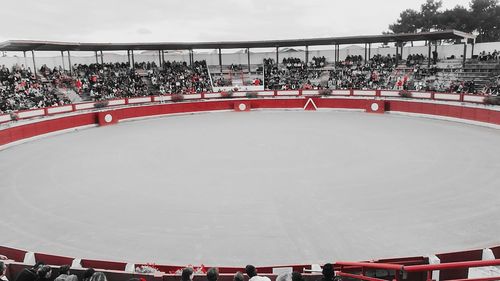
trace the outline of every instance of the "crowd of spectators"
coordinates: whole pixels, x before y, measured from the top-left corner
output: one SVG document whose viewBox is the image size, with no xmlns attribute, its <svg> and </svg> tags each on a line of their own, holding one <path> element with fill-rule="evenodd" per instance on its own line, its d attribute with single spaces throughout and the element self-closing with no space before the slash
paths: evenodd
<svg viewBox="0 0 500 281">
<path fill-rule="evenodd" d="M 63 81 L 64 76 L 58 68 L 50 69 L 43 65 L 37 76 L 30 68 L 22 66 L 15 66 L 10 69 L 4 66 L 0 67 L 0 113 L 6 113 L 18 110 L 25 110 L 65 104 L 70 102 L 67 98 L 58 95 L 56 87 Z"/>
<path fill-rule="evenodd" d="M 364 64 L 364 59 L 360 56 L 347 56 L 346 60 L 336 64 L 333 70 L 330 70 L 328 85 L 328 88 L 335 89 L 391 89 L 396 85 L 397 81 L 391 77 L 396 65 L 396 60 L 395 56 L 388 56 L 376 55 Z"/>
<path fill-rule="evenodd" d="M 312 58 L 312 62 L 310 63 L 310 67 L 317 68 L 321 68 L 325 66 L 326 66 L 326 59 L 323 55 L 322 57 L 314 57 Z"/>
<path fill-rule="evenodd" d="M 25 268 L 16 275 L 14 281 L 104 281 L 108 280 L 105 273 L 97 271 L 92 268 L 88 268 L 84 272 L 77 275 L 71 272 L 71 267 L 68 265 L 63 265 L 58 268 L 57 272 L 52 267 L 41 262 L 37 262 L 34 266 Z M 219 281 L 219 269 L 215 267 L 205 269 L 201 272 L 196 272 L 190 265 L 179 272 L 180 277 L 180 281 L 193 281 L 195 274 L 206 274 L 206 281 Z M 322 277 L 316 281 L 341 281 L 340 277 L 336 276 L 333 265 L 327 262 L 322 269 Z M 248 281 L 271 281 L 270 277 L 259 275 L 255 266 L 248 264 L 245 268 L 245 272 L 248 277 Z M 304 281 L 302 274 L 298 272 L 283 273 L 277 276 L 276 281 Z M 0 260 L 0 280 L 5 281 L 9 281 L 6 276 L 7 268 L 7 264 Z M 233 275 L 233 281 L 245 281 L 244 275 L 240 270 Z M 145 278 L 132 277 L 128 281 L 145 281 Z"/>
<path fill-rule="evenodd" d="M 96 272 L 93 268 L 89 268 L 84 271 L 80 278 L 76 274 L 71 274 L 69 265 L 64 265 L 59 267 L 58 272 L 54 272 L 51 266 L 46 265 L 42 262 L 37 262 L 34 266 L 25 268 L 16 275 L 14 281 L 52 281 L 50 280 L 59 281 L 107 281 L 106 275 L 102 272 Z M 2 275 L 0 271 L 0 276 L 2 281 L 9 281 L 5 275 L 5 271 Z M 5 269 L 7 265 L 0 261 L 0 269 L 4 268 Z"/>
<path fill-rule="evenodd" d="M 498 61 L 500 58 L 500 52 L 499 52 L 496 50 L 495 49 L 493 53 L 491 52 L 486 53 L 485 51 L 481 52 L 478 56 L 478 60 L 481 61 Z"/>
<path fill-rule="evenodd" d="M 264 84 L 266 89 L 275 90 L 292 90 L 316 88 L 320 87 L 320 84 L 311 82 L 312 79 L 319 79 L 320 71 L 316 70 L 312 70 L 307 67 L 307 65 L 298 58 L 283 58 L 283 65 L 276 65 L 274 59 L 264 59 Z"/>
<path fill-rule="evenodd" d="M 205 92 L 211 90 L 210 79 L 205 61 L 195 61 L 193 65 L 189 67 L 186 62 L 175 62 L 166 61 L 161 68 L 153 62 L 136 63 L 133 69 L 129 67 L 128 63 L 100 64 L 78 65 L 75 70 L 77 79 L 75 85 L 79 93 L 90 96 L 94 100 L 99 100 L 115 98 L 133 97 L 146 96 L 156 94 L 188 93 Z"/>
<path fill-rule="evenodd" d="M 14 111 L 40 108 L 67 104 L 71 101 L 58 89 L 66 87 L 73 88 L 83 99 L 102 100 L 115 98 L 134 97 L 162 94 L 209 92 L 213 89 L 206 61 L 196 61 L 192 66 L 184 62 L 172 62 L 166 61 L 161 67 L 152 62 L 136 63 L 134 69 L 127 63 L 79 64 L 72 67 L 72 77 L 60 68 L 49 68 L 44 65 L 35 73 L 28 67 L 16 65 L 10 69 L 4 66 L 0 67 L 0 114 Z M 406 59 L 407 73 L 400 73 L 396 64 L 401 58 L 396 59 L 395 55 L 376 55 L 365 61 L 364 57 L 357 55 L 350 55 L 343 61 L 328 65 L 325 57 L 313 57 L 308 64 L 296 57 L 285 57 L 279 65 L 272 59 L 264 59 L 263 69 L 264 81 L 254 79 L 252 85 L 265 85 L 266 89 L 275 90 L 320 89 L 324 88 L 337 89 L 382 89 L 405 90 L 448 91 L 458 93 L 474 93 L 499 94 L 499 83 L 490 83 L 483 89 L 479 89 L 474 81 L 454 81 L 445 83 L 435 76 L 439 69 L 435 66 L 429 68 L 425 66 L 426 57 L 421 54 L 410 54 Z M 500 53 L 496 50 L 492 53 L 481 52 L 478 56 L 478 61 L 498 61 Z M 222 76 L 213 76 L 213 86 L 232 86 L 232 82 Z M 241 69 L 241 65 L 234 64 L 229 67 L 234 71 Z"/>
<path fill-rule="evenodd" d="M 195 61 L 192 66 L 188 66 L 186 62 L 172 62 L 166 61 L 162 68 L 155 68 L 149 77 L 153 86 L 154 91 L 162 94 L 185 93 L 196 93 L 211 91 L 211 84 L 206 61 Z"/>
<path fill-rule="evenodd" d="M 75 77 L 76 81 L 75 86 L 77 90 L 81 95 L 88 96 L 93 100 L 101 100 L 114 98 L 142 96 L 147 95 L 147 86 L 135 70 L 131 69 L 127 63 L 109 63 L 105 64 L 89 64 L 91 65 L 80 64 L 74 67 Z M 155 65 L 154 64 L 136 65 L 150 68 Z"/>
<path fill-rule="evenodd" d="M 264 76 L 266 89 L 275 90 L 318 89 L 326 88 L 333 89 L 391 89 L 397 87 L 398 80 L 392 76 L 394 70 L 396 66 L 396 56 L 389 56 L 375 55 L 369 61 L 365 62 L 363 56 L 347 56 L 345 60 L 341 61 L 326 69 L 326 59 L 323 57 L 314 57 L 309 67 L 298 58 L 284 58 L 282 66 L 276 65 L 273 59 L 264 59 Z M 326 79 L 324 73 L 327 72 Z"/>
<path fill-rule="evenodd" d="M 409 54 L 406 61 L 406 66 L 410 67 L 411 66 L 420 65 L 424 63 L 426 59 L 426 57 L 422 54 Z"/>
</svg>

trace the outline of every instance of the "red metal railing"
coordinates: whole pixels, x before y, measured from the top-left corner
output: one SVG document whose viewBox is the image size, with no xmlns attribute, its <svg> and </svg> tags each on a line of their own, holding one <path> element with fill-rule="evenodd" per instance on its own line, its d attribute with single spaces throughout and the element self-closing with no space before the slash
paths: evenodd
<svg viewBox="0 0 500 281">
<path fill-rule="evenodd" d="M 385 263 L 355 262 L 338 262 L 335 264 L 340 270 L 337 275 L 367 281 L 385 281 L 387 280 L 368 276 L 365 275 L 365 269 L 384 270 L 388 270 L 395 271 L 394 280 L 400 280 L 400 273 L 405 273 L 418 272 L 427 273 L 426 281 L 432 281 L 432 271 L 458 269 L 493 266 L 500 266 L 500 259 L 496 259 L 492 260 L 470 261 L 454 262 L 439 264 L 413 265 L 405 266 L 405 265 Z M 500 276 L 490 277 L 464 279 L 455 279 L 451 281 L 463 281 L 467 280 L 472 281 L 489 281 L 500 280 Z M 360 274 L 346 272 L 343 270 L 354 270 L 361 270 Z"/>
</svg>

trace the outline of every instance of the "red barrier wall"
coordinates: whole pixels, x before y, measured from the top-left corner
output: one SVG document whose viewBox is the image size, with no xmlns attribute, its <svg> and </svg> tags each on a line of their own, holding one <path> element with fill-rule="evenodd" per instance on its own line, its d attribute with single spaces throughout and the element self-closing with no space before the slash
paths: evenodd
<svg viewBox="0 0 500 281">
<path fill-rule="evenodd" d="M 392 100 L 384 100 L 385 110 L 449 117 L 500 125 L 500 111 L 492 109 L 442 104 L 422 101 Z M 96 124 L 98 123 L 98 112 L 92 112 L 66 116 L 61 115 L 59 118 L 34 120 L 29 123 L 0 130 L 0 146 L 16 141 L 61 130 Z M 111 111 L 118 120 L 133 118 L 171 114 L 224 110 L 233 110 L 238 100 L 227 99 L 225 100 L 201 101 L 135 106 L 120 108 Z M 309 98 L 259 98 L 259 99 L 244 100 L 250 104 L 252 109 L 300 109 L 305 106 Z M 330 98 L 311 97 L 318 108 L 332 108 L 365 110 L 372 99 L 354 98 Z"/>
<path fill-rule="evenodd" d="M 437 254 L 436 256 L 439 258 L 441 263 L 457 262 L 464 261 L 471 261 L 482 260 L 482 250 L 470 250 L 472 251 L 467 251 L 448 253 Z M 459 269 L 441 270 L 440 273 L 440 280 L 464 279 L 468 279 L 468 268 L 457 268 Z"/>
<path fill-rule="evenodd" d="M 24 260 L 25 255 L 27 252 L 27 251 L 16 249 L 8 247 L 0 246 L 0 253 L 8 258 L 17 262 L 23 262 Z"/>
</svg>

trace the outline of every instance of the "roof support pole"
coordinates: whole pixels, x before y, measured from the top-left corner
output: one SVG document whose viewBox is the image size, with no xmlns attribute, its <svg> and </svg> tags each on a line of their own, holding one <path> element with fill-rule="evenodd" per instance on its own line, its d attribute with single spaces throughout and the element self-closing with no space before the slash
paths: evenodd
<svg viewBox="0 0 500 281">
<path fill-rule="evenodd" d="M 433 43 L 435 43 L 434 47 L 434 51 L 436 54 L 436 59 L 434 60 L 434 64 L 438 63 L 437 62 L 438 57 L 437 56 L 438 52 L 437 54 L 437 49 L 438 41 L 437 40 Z"/>
<path fill-rule="evenodd" d="M 399 42 L 397 42 L 395 43 L 396 49 L 396 61 L 395 59 L 396 63 L 396 67 L 398 66 L 399 62 Z"/>
<path fill-rule="evenodd" d="M 158 50 L 158 66 L 161 67 L 162 66 L 161 57 L 161 52 L 162 51 Z"/>
<path fill-rule="evenodd" d="M 34 50 L 31 50 L 32 54 L 32 58 L 34 71 L 35 79 L 39 78 L 37 76 L 37 70 L 35 56 Z"/>
<path fill-rule="evenodd" d="M 70 77 L 72 74 L 72 67 L 71 58 L 71 54 L 69 50 L 67 52 L 68 57 L 69 71 Z"/>
<path fill-rule="evenodd" d="M 305 61 L 306 65 L 308 64 L 309 60 L 309 48 L 306 44 L 305 49 Z"/>
<path fill-rule="evenodd" d="M 368 53 L 367 47 L 367 43 L 365 43 L 364 46 L 364 62 L 366 65 L 367 61 L 367 51 Z"/>
<path fill-rule="evenodd" d="M 337 60 L 337 54 L 336 50 L 337 52 L 336 45 L 334 45 L 334 60 L 333 60 L 335 64 Z"/>
<path fill-rule="evenodd" d="M 473 40 L 471 46 L 471 60 L 474 56 L 474 50 L 475 44 L 475 40 Z"/>
<path fill-rule="evenodd" d="M 133 69 L 135 69 L 135 61 L 134 54 L 134 50 L 131 50 L 131 58 L 132 62 L 131 67 Z"/>
<path fill-rule="evenodd" d="M 251 59 L 250 48 L 248 48 L 246 49 L 247 53 L 247 57 L 248 69 L 249 75 L 251 72 Z"/>
<path fill-rule="evenodd" d="M 99 64 L 98 57 L 98 53 L 96 50 L 95 53 L 96 64 Z"/>
<path fill-rule="evenodd" d="M 193 66 L 194 62 L 194 53 L 192 49 L 189 50 L 190 60 L 190 65 Z"/>
<path fill-rule="evenodd" d="M 101 49 L 100 53 L 101 59 L 101 65 L 104 65 L 103 56 L 103 52 Z"/>
<path fill-rule="evenodd" d="M 404 49 L 404 44 L 402 41 L 401 46 L 401 59 L 404 60 L 403 54 L 404 50 L 403 47 Z"/>
<path fill-rule="evenodd" d="M 431 62 L 431 42 L 429 41 L 427 42 L 428 48 L 428 68 L 430 68 Z"/>
<path fill-rule="evenodd" d="M 27 67 L 27 58 L 26 51 L 23 51 L 24 57 L 24 67 L 28 68 Z"/>
<path fill-rule="evenodd" d="M 127 50 L 127 55 L 129 68 L 131 68 L 130 52 L 130 50 Z"/>
<path fill-rule="evenodd" d="M 276 47 L 276 67 L 278 67 L 279 63 L 279 47 Z"/>
<path fill-rule="evenodd" d="M 161 57 L 162 63 L 162 67 L 164 67 L 165 63 L 164 50 L 161 50 Z"/>
<path fill-rule="evenodd" d="M 371 43 L 369 43 L 368 46 L 368 62 L 371 58 Z"/>
<path fill-rule="evenodd" d="M 465 67 L 467 56 L 467 41 L 463 43 L 464 48 L 462 49 L 464 50 L 463 55 L 463 67 Z"/>
<path fill-rule="evenodd" d="M 336 63 L 340 62 L 340 47 L 337 43 L 336 48 Z"/>
<path fill-rule="evenodd" d="M 64 55 L 64 51 L 61 50 L 60 53 L 61 51 L 62 66 L 64 72 L 65 70 Z"/>
<path fill-rule="evenodd" d="M 222 74 L 222 57 L 221 48 L 218 49 L 219 62 L 219 66 L 221 74 Z"/>
</svg>

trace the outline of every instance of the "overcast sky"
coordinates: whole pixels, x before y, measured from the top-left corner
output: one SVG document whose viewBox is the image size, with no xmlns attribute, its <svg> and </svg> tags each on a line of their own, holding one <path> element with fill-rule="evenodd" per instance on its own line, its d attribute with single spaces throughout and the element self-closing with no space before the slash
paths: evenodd
<svg viewBox="0 0 500 281">
<path fill-rule="evenodd" d="M 387 29 L 389 24 L 395 22 L 402 10 L 409 8 L 418 9 L 425 0 L 281 0 L 127 0 L 88 0 L 84 1 L 66 0 L 1 0 L 0 5 L 0 18 L 3 22 L 0 34 L 0 41 L 15 39 L 28 39 L 85 42 L 156 42 L 249 40 L 306 38 L 351 35 L 366 35 L 379 34 Z M 469 0 L 443 0 L 444 8 L 451 8 L 459 4 L 468 7 Z"/>
</svg>

